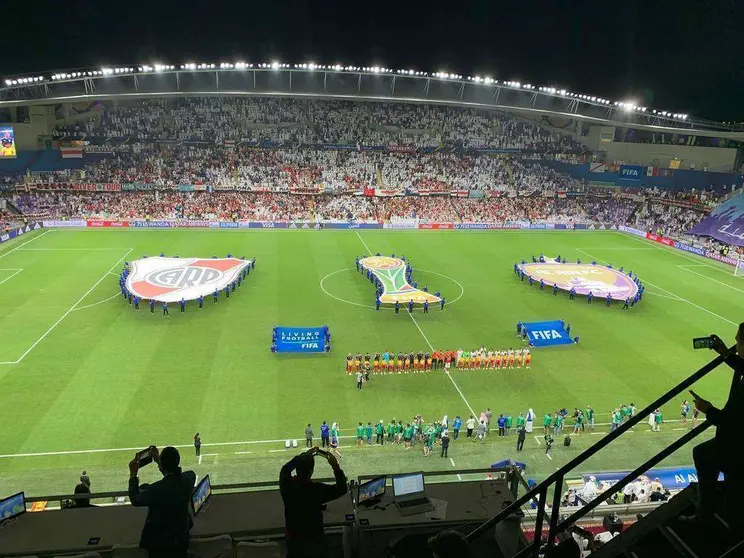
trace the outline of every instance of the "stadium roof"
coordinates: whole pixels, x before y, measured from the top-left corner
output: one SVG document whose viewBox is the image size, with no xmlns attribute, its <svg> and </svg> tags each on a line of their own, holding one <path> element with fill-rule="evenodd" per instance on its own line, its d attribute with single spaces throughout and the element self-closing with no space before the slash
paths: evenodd
<svg viewBox="0 0 744 558">
<path fill-rule="evenodd" d="M 0 106 L 59 103 L 101 99 L 212 95 L 276 96 L 441 104 L 478 108 L 528 112 L 540 116 L 559 116 L 593 123 L 669 132 L 744 139 L 744 124 L 716 122 L 638 105 L 629 100 L 613 100 L 551 86 L 498 80 L 488 76 L 465 76 L 444 71 L 431 73 L 417 70 L 318 64 L 312 63 L 291 64 L 273 61 L 256 64 L 244 62 L 161 64 L 79 69 L 43 74 L 3 77 L 0 89 Z"/>
</svg>

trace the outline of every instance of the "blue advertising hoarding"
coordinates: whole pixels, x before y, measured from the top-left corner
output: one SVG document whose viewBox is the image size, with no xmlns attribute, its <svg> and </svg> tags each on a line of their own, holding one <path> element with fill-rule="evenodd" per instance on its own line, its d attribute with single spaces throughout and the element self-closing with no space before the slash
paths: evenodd
<svg viewBox="0 0 744 558">
<path fill-rule="evenodd" d="M 681 490 L 689 486 L 689 483 L 698 482 L 697 474 L 694 467 L 668 467 L 664 468 L 651 469 L 646 472 L 645 476 L 652 480 L 658 478 L 663 487 L 670 490 Z M 605 482 L 611 487 L 630 473 L 630 471 L 618 471 L 620 472 L 590 473 L 582 475 L 584 482 L 588 481 L 592 475 L 595 477 L 597 482 Z M 721 473 L 719 480 L 724 479 Z"/>
</svg>

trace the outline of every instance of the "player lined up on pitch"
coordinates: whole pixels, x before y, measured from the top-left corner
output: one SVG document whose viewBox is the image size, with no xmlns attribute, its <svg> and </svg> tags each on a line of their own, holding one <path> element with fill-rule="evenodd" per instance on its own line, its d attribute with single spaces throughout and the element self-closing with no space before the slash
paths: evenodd
<svg viewBox="0 0 744 558">
<path fill-rule="evenodd" d="M 530 368 L 532 357 L 529 349 L 489 350 L 484 347 L 476 350 L 457 350 L 425 352 L 395 353 L 391 351 L 379 352 L 353 355 L 349 353 L 346 358 L 346 374 L 361 374 L 367 382 L 371 374 L 416 373 L 427 372 L 433 369 L 441 369 L 448 371 L 453 365 L 459 369 L 499 369 Z"/>
<path fill-rule="evenodd" d="M 129 290 L 127 285 L 131 270 L 130 262 L 125 261 L 119 279 L 120 291 L 122 295 L 136 311 L 139 311 L 140 302 L 146 301 L 152 314 L 154 314 L 156 305 L 161 304 L 163 316 L 170 316 L 167 300 L 159 300 L 154 296 L 146 299 Z M 256 257 L 246 260 L 245 255 L 239 259 L 246 264 L 233 280 L 225 284 L 224 288 L 215 288 L 212 294 L 213 304 L 217 303 L 222 292 L 226 299 L 239 288 L 255 268 L 256 264 Z M 175 302 L 179 303 L 180 313 L 185 313 L 188 300 L 183 297 Z M 202 293 L 194 299 L 198 304 L 199 310 L 204 308 L 204 294 Z M 228 252 L 226 259 L 233 259 L 232 254 Z M 165 254 L 161 252 L 158 258 L 166 258 Z M 187 287 L 193 286 L 192 282 L 188 282 Z M 212 259 L 217 260 L 217 256 L 213 254 Z M 144 255 L 142 259 L 147 259 L 148 255 Z M 172 258 L 179 259 L 178 254 Z"/>
</svg>

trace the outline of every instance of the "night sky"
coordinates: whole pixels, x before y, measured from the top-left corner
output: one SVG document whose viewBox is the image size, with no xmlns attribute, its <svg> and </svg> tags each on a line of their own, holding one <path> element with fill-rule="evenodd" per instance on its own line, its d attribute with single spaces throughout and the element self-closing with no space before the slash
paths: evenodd
<svg viewBox="0 0 744 558">
<path fill-rule="evenodd" d="M 365 2 L 271 0 L 267 2 L 245 0 L 241 2 L 152 0 L 148 2 L 72 0 L 32 0 L 3 3 L 1 25 L 5 53 L 0 60 L 1 76 L 90 66 L 193 62 L 270 61 L 382 66 L 430 71 L 446 71 L 547 85 L 619 100 L 632 99 L 642 105 L 717 120 L 744 121 L 744 2 L 711 0 L 576 2 L 549 0 L 506 2 L 501 0 L 413 2 L 409 0 Z"/>
</svg>

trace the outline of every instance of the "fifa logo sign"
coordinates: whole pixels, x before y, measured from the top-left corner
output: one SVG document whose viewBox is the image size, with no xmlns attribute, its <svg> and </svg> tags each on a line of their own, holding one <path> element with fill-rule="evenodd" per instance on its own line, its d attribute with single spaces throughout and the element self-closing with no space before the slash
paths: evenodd
<svg viewBox="0 0 744 558">
<path fill-rule="evenodd" d="M 639 171 L 637 169 L 631 168 L 623 168 L 622 171 L 622 175 L 624 176 L 639 177 L 640 175 Z"/>
<path fill-rule="evenodd" d="M 530 333 L 535 339 L 551 340 L 556 339 L 562 339 L 563 337 L 558 331 L 554 330 L 531 330 Z"/>
</svg>

